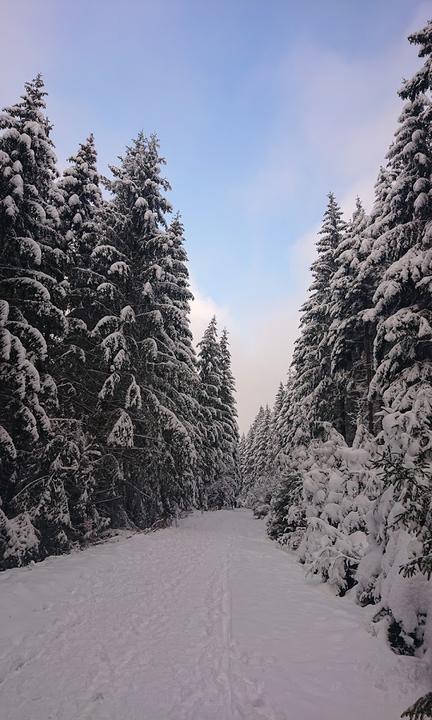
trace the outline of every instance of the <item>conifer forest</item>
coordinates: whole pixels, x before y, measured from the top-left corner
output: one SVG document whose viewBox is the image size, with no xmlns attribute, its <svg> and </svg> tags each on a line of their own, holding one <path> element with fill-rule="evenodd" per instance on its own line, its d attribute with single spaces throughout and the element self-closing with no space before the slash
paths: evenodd
<svg viewBox="0 0 432 720">
<path fill-rule="evenodd" d="M 2 624 L 20 595 L 18 581 L 50 607 L 54 586 L 93 574 L 93 592 L 125 598 L 134 589 L 124 568 L 138 567 L 147 600 L 138 606 L 152 618 L 177 591 L 179 618 L 195 580 L 222 551 L 228 559 L 209 576 L 207 598 L 192 606 L 209 639 L 193 672 L 174 698 L 171 715 L 147 689 L 148 709 L 132 681 L 118 708 L 104 687 L 105 649 L 95 656 L 96 678 L 84 700 L 68 700 L 61 712 L 52 697 L 40 705 L 18 684 L 21 668 L 37 657 L 27 634 L 0 676 L 0 708 L 4 680 L 6 720 L 86 719 L 259 720 L 327 720 L 385 720 L 402 715 L 411 720 L 432 719 L 432 21 L 408 36 L 419 57 L 418 70 L 395 89 L 404 103 L 383 166 L 377 169 L 372 208 L 367 208 L 358 197 L 351 217 L 346 216 L 334 192 L 328 192 L 297 339 L 272 405 L 263 403 L 248 430 L 240 435 L 229 328 L 214 315 L 201 337 L 193 337 L 190 319 L 192 295 L 187 247 L 188 230 L 170 199 L 169 168 L 157 135 L 140 133 L 113 157 L 107 178 L 98 170 L 97 127 L 74 149 L 64 169 L 58 164 L 49 114 L 49 90 L 41 73 L 30 79 L 0 115 L 0 571 Z M 280 637 L 266 626 L 277 595 L 281 609 L 275 625 L 295 624 L 296 606 L 315 602 L 324 629 L 348 606 L 365 627 L 341 630 L 341 648 L 360 632 L 387 663 L 375 685 L 371 669 L 358 694 L 387 691 L 394 701 L 371 699 L 376 710 L 337 706 L 315 691 L 320 710 L 296 700 L 301 690 L 293 690 L 282 711 L 267 687 L 264 650 L 242 650 L 239 644 L 248 622 L 247 603 L 267 590 L 262 636 Z M 111 625 L 130 617 L 124 646 L 148 642 L 134 606 L 102 606 L 108 649 Z M 122 658 L 126 664 L 123 679 L 140 668 L 140 655 L 121 655 L 119 634 L 111 686 L 119 683 Z M 284 588 L 285 565 L 302 594 L 288 612 L 290 580 Z M 184 556 L 188 591 L 183 598 L 174 581 Z M 173 647 L 183 648 L 176 632 L 161 624 L 158 639 L 167 632 Z M 354 683 L 345 662 L 341 698 Z M 333 636 L 323 630 L 313 641 L 329 647 Z M 302 656 L 290 635 L 283 652 Z M 159 641 L 149 648 L 146 669 L 158 655 Z M 113 578 L 109 587 L 102 584 L 102 562 Z M 395 697 L 398 674 L 409 679 Z M 235 558 L 236 544 L 244 542 L 244 556 Z M 189 614 L 181 619 L 195 636 Z M 143 564 L 155 553 L 154 569 Z M 268 553 L 259 572 L 259 553 Z M 74 634 L 67 641 L 73 656 Z M 165 664 L 160 677 L 172 672 Z M 29 580 L 41 577 L 34 589 Z"/>
</svg>

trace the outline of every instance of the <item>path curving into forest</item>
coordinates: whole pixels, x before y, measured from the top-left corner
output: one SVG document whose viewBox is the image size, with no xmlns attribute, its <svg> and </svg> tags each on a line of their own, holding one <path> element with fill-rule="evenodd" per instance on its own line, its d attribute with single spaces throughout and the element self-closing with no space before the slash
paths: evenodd
<svg viewBox="0 0 432 720">
<path fill-rule="evenodd" d="M 358 607 L 349 599 L 334 598 L 328 587 L 309 584 L 296 560 L 266 538 L 264 522 L 255 520 L 247 510 L 195 514 L 182 521 L 179 527 L 112 541 L 69 556 L 52 558 L 30 568 L 9 570 L 0 575 L 0 713 L 2 720 L 393 720 L 424 690 L 422 661 L 394 655 L 381 639 L 368 633 L 370 611 Z"/>
</svg>

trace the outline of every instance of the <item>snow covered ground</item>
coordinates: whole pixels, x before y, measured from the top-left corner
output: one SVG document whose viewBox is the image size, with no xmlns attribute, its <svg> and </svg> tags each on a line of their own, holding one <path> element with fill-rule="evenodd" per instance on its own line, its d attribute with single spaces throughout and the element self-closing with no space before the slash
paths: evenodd
<svg viewBox="0 0 432 720">
<path fill-rule="evenodd" d="M 351 600 L 333 597 L 328 587 L 309 585 L 295 560 L 266 538 L 263 522 L 253 519 L 248 511 L 225 511 L 189 516 L 180 526 L 148 535 L 141 534 L 100 545 L 80 553 L 50 559 L 30 568 L 12 570 L 0 574 L 0 720 L 395 720 L 410 702 L 426 690 L 422 661 L 393 655 L 381 639 L 372 637 L 367 631 L 369 612 L 354 605 Z"/>
</svg>

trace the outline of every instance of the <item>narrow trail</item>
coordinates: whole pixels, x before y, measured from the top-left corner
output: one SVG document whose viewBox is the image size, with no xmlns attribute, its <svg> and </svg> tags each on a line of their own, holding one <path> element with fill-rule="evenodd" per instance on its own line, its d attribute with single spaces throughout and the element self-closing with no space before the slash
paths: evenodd
<svg viewBox="0 0 432 720">
<path fill-rule="evenodd" d="M 65 557 L 51 558 L 33 567 L 0 573 L 0 719 L 9 720 L 395 720 L 411 701 L 425 690 L 425 669 L 420 661 L 391 654 L 381 638 L 372 637 L 368 629 L 370 612 L 357 607 L 351 600 L 335 598 L 326 586 L 315 586 L 305 581 L 303 571 L 293 558 L 267 539 L 263 522 L 253 519 L 248 511 L 224 511 L 187 517 L 179 527 L 108 543 Z"/>
</svg>

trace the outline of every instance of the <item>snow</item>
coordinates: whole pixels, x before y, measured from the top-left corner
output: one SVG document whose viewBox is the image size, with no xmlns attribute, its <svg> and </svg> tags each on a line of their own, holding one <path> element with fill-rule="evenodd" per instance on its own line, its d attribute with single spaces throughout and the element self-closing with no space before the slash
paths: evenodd
<svg viewBox="0 0 432 720">
<path fill-rule="evenodd" d="M 12 720 L 120 720 L 313 720 L 394 720 L 416 698 L 426 690 L 422 661 L 392 654 L 381 637 L 374 637 L 367 631 L 372 610 L 359 608 L 350 597 L 335 598 L 327 586 L 308 583 L 294 557 L 266 538 L 263 521 L 253 519 L 249 511 L 237 510 L 191 515 L 178 526 L 155 533 L 124 536 L 69 556 L 53 557 L 30 567 L 5 571 L 0 576 L 0 705 L 3 717 Z"/>
<path fill-rule="evenodd" d="M 31 238 L 29 237 L 19 238 L 19 249 L 21 254 L 26 257 L 33 262 L 37 266 L 41 265 L 42 255 L 40 244 Z"/>
<path fill-rule="evenodd" d="M 72 194 L 69 199 L 68 201 L 68 205 L 71 207 L 73 207 L 77 205 L 80 205 L 80 200 L 77 194 Z"/>
<path fill-rule="evenodd" d="M 120 416 L 114 425 L 107 439 L 107 446 L 126 447 L 133 447 L 134 443 L 134 430 L 132 422 L 129 416 L 125 411 L 121 410 Z"/>
</svg>

